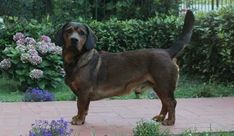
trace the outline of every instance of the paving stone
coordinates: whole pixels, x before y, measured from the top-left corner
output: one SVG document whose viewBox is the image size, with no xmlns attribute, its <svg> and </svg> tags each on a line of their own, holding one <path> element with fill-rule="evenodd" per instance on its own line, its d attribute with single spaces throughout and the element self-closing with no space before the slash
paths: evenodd
<svg viewBox="0 0 234 136">
<path fill-rule="evenodd" d="M 132 136 L 132 129 L 136 126 L 136 122 L 140 121 L 141 119 L 145 120 L 149 120 L 161 110 L 161 104 L 160 100 L 102 100 L 100 101 L 91 102 L 89 113 L 87 117 L 86 122 L 83 126 L 70 126 L 74 129 L 73 136 L 90 136 L 94 135 L 99 136 Z M 174 126 L 161 126 L 161 130 L 169 130 L 171 134 L 177 134 L 182 133 L 187 130 L 198 132 L 219 131 L 234 131 L 234 97 L 225 97 L 223 98 L 204 98 L 182 99 L 177 99 L 178 102 L 176 110 L 176 122 Z M 27 135 L 32 123 L 36 120 L 50 120 L 63 118 L 68 121 L 77 113 L 76 105 L 76 101 L 60 101 L 58 102 L 40 102 L 34 103 L 30 102 L 6 103 L 0 103 L 0 136 L 12 136 Z"/>
</svg>

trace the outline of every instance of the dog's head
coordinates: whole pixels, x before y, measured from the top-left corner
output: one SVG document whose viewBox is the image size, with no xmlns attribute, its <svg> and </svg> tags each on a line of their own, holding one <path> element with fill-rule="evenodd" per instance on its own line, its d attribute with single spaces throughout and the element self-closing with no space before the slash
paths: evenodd
<svg viewBox="0 0 234 136">
<path fill-rule="evenodd" d="M 87 51 L 92 49 L 95 48 L 96 44 L 96 37 L 91 29 L 86 25 L 79 23 L 74 22 L 70 22 L 68 23 L 67 23 L 58 31 L 57 36 L 57 44 L 63 46 L 63 57 L 65 61 L 69 63 L 69 62 L 73 61 L 73 57 L 80 53 L 84 51 Z"/>
</svg>

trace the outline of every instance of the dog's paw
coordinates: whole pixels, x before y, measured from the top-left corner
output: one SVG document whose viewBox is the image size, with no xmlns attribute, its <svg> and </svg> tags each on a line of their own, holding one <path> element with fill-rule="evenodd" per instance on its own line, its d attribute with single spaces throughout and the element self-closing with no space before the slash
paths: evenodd
<svg viewBox="0 0 234 136">
<path fill-rule="evenodd" d="M 170 120 L 166 119 L 167 120 L 162 121 L 162 125 L 167 126 L 169 126 L 174 125 L 175 121 L 174 120 Z"/>
<path fill-rule="evenodd" d="M 152 118 L 152 120 L 159 122 L 162 122 L 165 118 L 165 116 L 161 114 L 159 115 L 158 115 Z"/>
<path fill-rule="evenodd" d="M 82 119 L 79 115 L 77 115 L 73 117 L 72 118 L 71 124 L 74 125 L 83 125 L 85 121 L 86 120 Z"/>
</svg>

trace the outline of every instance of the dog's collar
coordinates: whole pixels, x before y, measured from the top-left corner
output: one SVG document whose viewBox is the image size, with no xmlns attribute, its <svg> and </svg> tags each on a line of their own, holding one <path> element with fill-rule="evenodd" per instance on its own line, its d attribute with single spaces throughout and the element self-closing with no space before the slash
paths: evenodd
<svg viewBox="0 0 234 136">
<path fill-rule="evenodd" d="M 90 49 L 92 50 L 88 51 L 81 56 L 78 61 L 78 64 L 77 64 L 79 68 L 84 66 L 87 65 L 94 56 L 94 55 L 98 54 L 97 50 L 95 49 Z"/>
</svg>

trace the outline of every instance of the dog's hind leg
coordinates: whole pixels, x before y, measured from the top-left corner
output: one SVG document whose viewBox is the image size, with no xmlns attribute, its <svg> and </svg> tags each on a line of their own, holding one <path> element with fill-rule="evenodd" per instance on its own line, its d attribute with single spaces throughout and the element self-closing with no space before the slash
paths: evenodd
<svg viewBox="0 0 234 136">
<path fill-rule="evenodd" d="M 153 117 L 153 120 L 160 122 L 162 122 L 163 125 L 173 125 L 175 122 L 175 113 L 176 101 L 174 97 L 174 90 L 169 91 L 163 90 L 156 90 L 156 92 L 160 99 L 162 104 L 162 107 L 159 115 L 155 115 L 157 116 Z M 168 118 L 165 120 L 164 120 L 167 114 L 168 114 Z"/>
<path fill-rule="evenodd" d="M 157 116 L 153 117 L 153 121 L 154 120 L 158 122 L 160 122 L 164 121 L 165 117 L 167 113 L 167 103 L 165 98 L 164 100 L 164 98 L 160 92 L 161 91 L 156 91 L 159 89 L 154 88 L 154 90 L 157 94 L 161 101 L 162 105 L 162 107 L 159 115 L 155 115 Z"/>
<path fill-rule="evenodd" d="M 175 108 L 177 103 L 174 97 L 174 91 L 171 91 L 166 99 L 166 102 L 168 114 L 168 118 L 161 123 L 164 125 L 173 125 L 175 122 Z"/>
<path fill-rule="evenodd" d="M 154 120 L 162 122 L 163 125 L 173 125 L 175 122 L 175 113 L 176 101 L 174 95 L 174 91 L 176 87 L 177 76 L 178 72 L 177 69 L 171 69 L 173 70 L 169 72 L 167 71 L 162 72 L 163 74 L 164 75 L 156 74 L 158 75 L 154 74 L 152 75 L 154 80 L 153 88 L 159 97 L 162 103 L 162 106 L 160 114 L 154 117 L 153 120 Z M 166 120 L 165 118 L 168 113 L 168 117 Z"/>
</svg>

